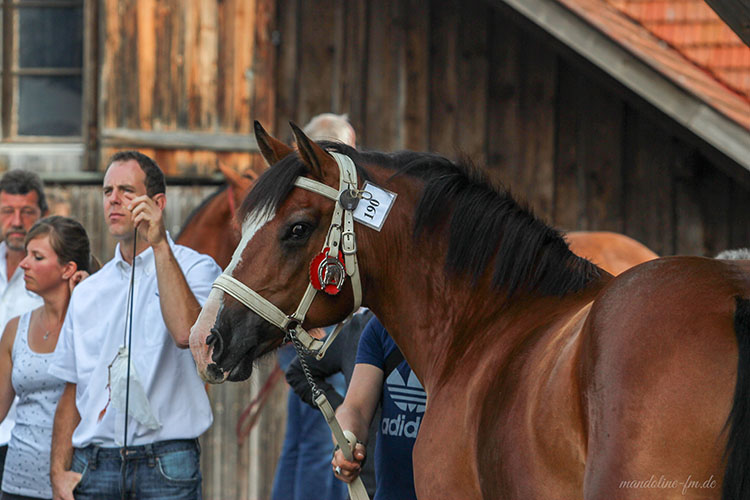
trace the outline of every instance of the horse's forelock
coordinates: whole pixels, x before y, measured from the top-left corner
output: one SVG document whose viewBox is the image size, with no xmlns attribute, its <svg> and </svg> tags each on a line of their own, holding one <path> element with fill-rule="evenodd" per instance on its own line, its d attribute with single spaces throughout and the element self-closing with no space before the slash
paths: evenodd
<svg viewBox="0 0 750 500">
<path fill-rule="evenodd" d="M 286 157 L 263 173 L 248 194 L 239 209 L 240 218 L 246 221 L 249 214 L 256 213 L 263 215 L 276 212 L 279 206 L 292 190 L 296 179 L 308 173 L 308 169 L 295 153 Z"/>
</svg>

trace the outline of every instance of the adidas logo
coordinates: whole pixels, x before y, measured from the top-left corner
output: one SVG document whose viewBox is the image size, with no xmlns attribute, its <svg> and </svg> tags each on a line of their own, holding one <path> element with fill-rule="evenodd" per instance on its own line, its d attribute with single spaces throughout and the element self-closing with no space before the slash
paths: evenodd
<svg viewBox="0 0 750 500">
<path fill-rule="evenodd" d="M 408 381 L 405 382 L 398 369 L 394 369 L 386 380 L 387 387 L 396 405 L 400 410 L 420 413 L 424 413 L 426 404 L 426 394 L 421 384 L 413 372 L 410 371 Z"/>
<path fill-rule="evenodd" d="M 412 439 L 416 439 L 421 421 L 421 415 L 412 420 L 407 420 L 403 414 L 397 416 L 395 419 L 383 418 L 381 424 L 381 435 L 402 436 Z"/>
</svg>

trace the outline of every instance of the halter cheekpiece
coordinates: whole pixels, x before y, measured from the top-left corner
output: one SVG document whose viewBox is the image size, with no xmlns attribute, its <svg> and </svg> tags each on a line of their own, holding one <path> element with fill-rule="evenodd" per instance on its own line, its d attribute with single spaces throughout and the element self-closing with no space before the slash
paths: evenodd
<svg viewBox="0 0 750 500">
<path fill-rule="evenodd" d="M 351 278 L 355 306 L 347 319 L 360 308 L 362 297 L 362 290 L 356 253 L 357 248 L 353 213 L 365 192 L 358 189 L 356 168 L 354 163 L 348 156 L 334 152 L 329 152 L 338 164 L 340 172 L 340 181 L 338 190 L 318 181 L 300 176 L 295 180 L 294 186 L 317 193 L 334 201 L 335 205 L 327 236 L 322 249 L 311 261 L 309 282 L 306 290 L 295 312 L 288 315 L 243 283 L 224 271 L 215 281 L 212 286 L 230 295 L 267 321 L 282 329 L 286 334 L 287 340 L 297 339 L 307 351 L 316 352 L 319 359 L 323 357 L 328 347 L 338 334 L 346 320 L 338 325 L 325 342 L 314 338 L 301 326 L 318 290 L 330 295 L 337 295 L 343 287 L 346 276 Z"/>
</svg>

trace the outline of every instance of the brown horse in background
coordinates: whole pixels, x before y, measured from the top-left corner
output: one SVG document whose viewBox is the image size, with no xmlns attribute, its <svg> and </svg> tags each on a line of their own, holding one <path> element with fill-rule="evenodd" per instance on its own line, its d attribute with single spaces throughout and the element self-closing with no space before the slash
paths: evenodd
<svg viewBox="0 0 750 500">
<path fill-rule="evenodd" d="M 176 239 L 176 243 L 187 246 L 212 257 L 223 269 L 228 264 L 235 247 L 239 242 L 239 226 L 235 217 L 236 209 L 241 203 L 257 176 L 253 170 L 247 170 L 244 174 L 239 174 L 234 170 L 219 163 L 219 167 L 226 180 L 226 184 L 205 199 L 186 219 Z"/>
<path fill-rule="evenodd" d="M 226 272 L 287 314 L 293 313 L 309 282 L 309 263 L 327 237 L 334 203 L 322 195 L 294 186 L 300 176 L 338 188 L 340 169 L 328 150 L 350 157 L 357 166 L 360 190 L 366 179 L 398 196 L 380 232 L 356 223 L 357 252 L 365 305 L 371 308 L 389 331 L 426 390 L 429 399 L 413 455 L 417 496 L 427 499 L 615 499 L 714 498 L 750 498 L 750 275 L 746 263 L 691 257 L 669 257 L 642 264 L 615 278 L 570 251 L 561 236 L 515 203 L 507 193 L 494 190 L 479 174 L 438 156 L 419 153 L 364 153 L 336 143 L 315 144 L 295 127 L 299 155 L 256 126 L 256 137 L 272 167 L 263 174 L 242 205 L 243 238 Z M 209 382 L 246 379 L 254 361 L 282 344 L 285 334 L 229 295 L 215 288 L 191 332 L 191 347 L 200 373 Z M 317 294 L 302 325 L 307 329 L 343 320 L 353 306 L 351 279 L 338 295 Z M 211 346 L 205 341 L 213 329 Z"/>
<path fill-rule="evenodd" d="M 571 251 L 577 255 L 587 259 L 613 275 L 617 275 L 638 264 L 659 258 L 657 254 L 641 243 L 627 236 L 618 233 L 603 231 L 571 231 L 564 235 Z"/>
</svg>

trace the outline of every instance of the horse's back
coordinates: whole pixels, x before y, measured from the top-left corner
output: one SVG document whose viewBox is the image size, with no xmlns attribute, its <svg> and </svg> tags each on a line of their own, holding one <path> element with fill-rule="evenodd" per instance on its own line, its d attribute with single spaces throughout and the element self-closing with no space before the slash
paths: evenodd
<svg viewBox="0 0 750 500">
<path fill-rule="evenodd" d="M 750 272 L 745 264 L 694 257 L 670 257 L 646 263 L 627 272 L 610 282 L 594 303 L 583 331 L 583 353 L 581 365 L 581 384 L 586 405 L 588 444 L 585 484 L 586 498 L 657 498 L 683 497 L 718 498 L 723 474 L 723 455 L 726 436 L 722 434 L 731 406 L 737 371 L 738 350 L 734 327 L 737 298 L 750 298 Z M 691 480 L 713 484 L 709 489 L 698 488 Z M 647 481 L 654 476 L 656 482 L 649 489 Z"/>
</svg>

